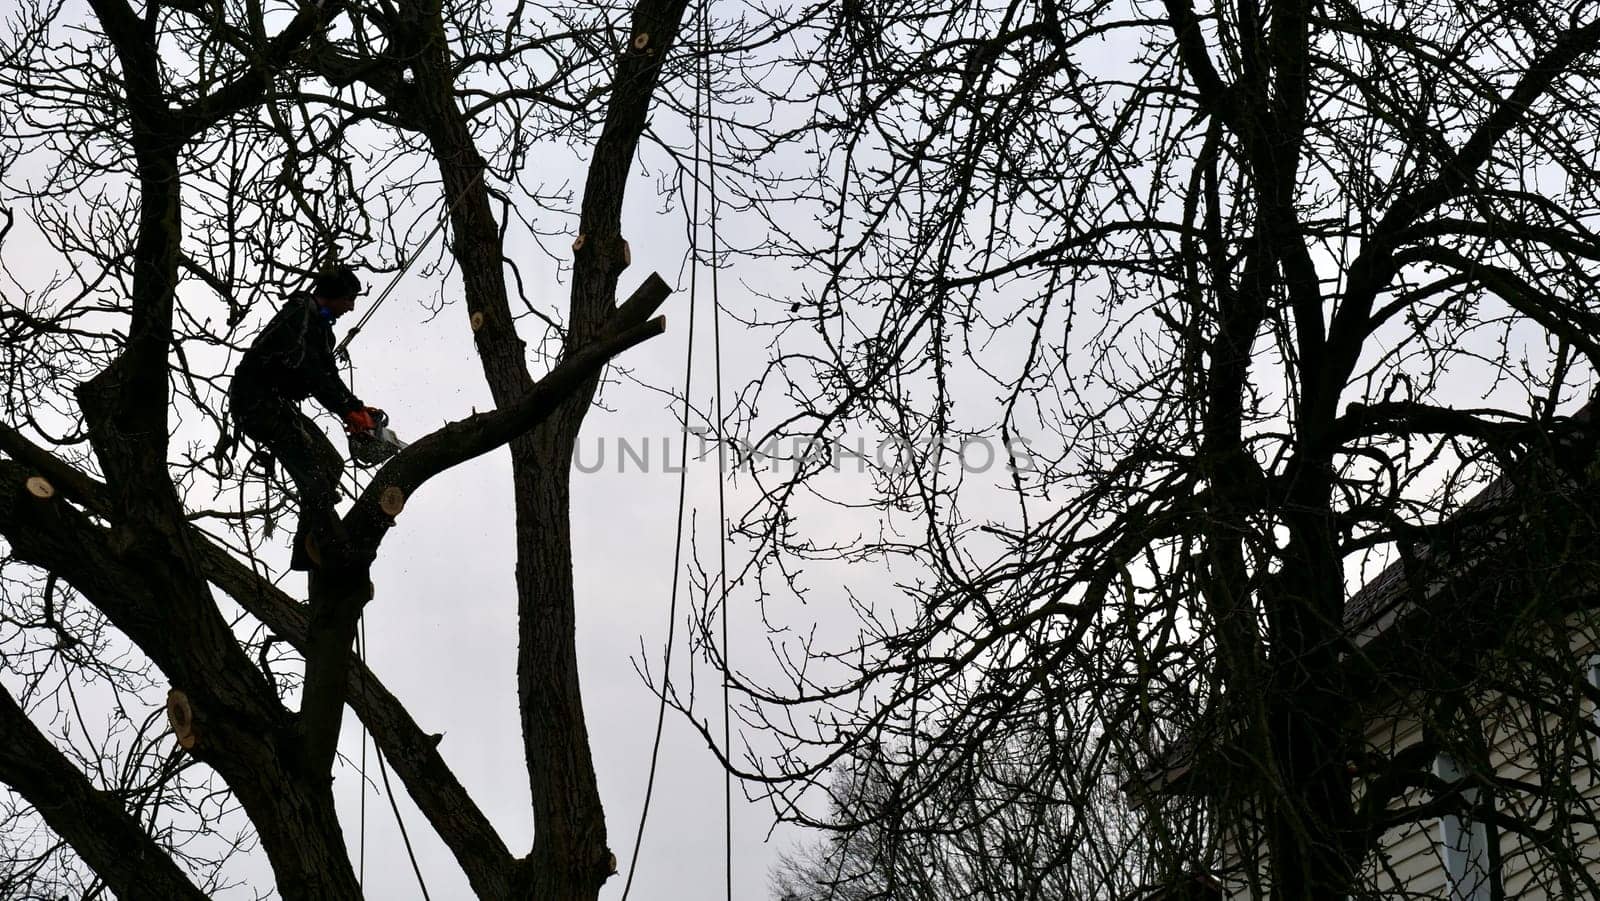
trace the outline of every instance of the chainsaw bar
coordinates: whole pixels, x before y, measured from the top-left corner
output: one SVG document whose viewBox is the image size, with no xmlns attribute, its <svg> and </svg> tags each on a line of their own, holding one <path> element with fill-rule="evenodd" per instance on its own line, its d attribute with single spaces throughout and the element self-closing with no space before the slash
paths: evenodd
<svg viewBox="0 0 1600 901">
<path fill-rule="evenodd" d="M 392 430 L 385 426 L 351 435 L 349 440 L 350 454 L 353 461 L 362 466 L 374 466 L 383 463 L 408 446 L 406 442 L 400 440 Z"/>
</svg>

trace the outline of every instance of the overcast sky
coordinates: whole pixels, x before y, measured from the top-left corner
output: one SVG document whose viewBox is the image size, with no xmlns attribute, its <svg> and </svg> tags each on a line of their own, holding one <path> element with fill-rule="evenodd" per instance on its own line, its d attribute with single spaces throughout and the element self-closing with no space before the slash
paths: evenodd
<svg viewBox="0 0 1600 901">
<path fill-rule="evenodd" d="M 679 476 L 663 463 L 667 452 L 675 462 L 680 434 L 667 393 L 681 391 L 690 302 L 685 221 L 681 210 L 664 209 L 652 176 L 636 171 L 623 221 L 634 259 L 619 288 L 624 295 L 654 270 L 680 289 L 664 304 L 668 333 L 628 352 L 619 362 L 632 376 L 611 384 L 585 426 L 579 454 L 595 472 L 574 473 L 573 508 L 579 661 L 591 746 L 607 816 L 609 842 L 622 870 L 601 893 L 607 900 L 621 897 L 643 799 L 658 701 L 634 670 L 640 660 L 658 670 L 667 631 Z M 509 457 L 503 450 L 437 477 L 411 497 L 373 567 L 377 592 L 365 615 L 368 663 L 426 731 L 445 733 L 439 752 L 518 854 L 532 843 L 532 823 L 516 700 L 517 630 Z M 491 406 L 459 300 L 435 317 L 423 301 L 438 292 L 459 299 L 459 279 L 423 270 L 409 276 L 352 348 L 357 394 L 388 411 L 401 437 L 415 438 L 451 419 Z M 688 723 L 668 711 L 655 795 L 631 897 L 640 901 L 705 901 L 723 897 L 723 770 Z M 364 870 L 369 899 L 421 898 L 369 751 Z M 797 834 L 774 827 L 770 809 L 744 801 L 744 788 L 734 783 L 732 864 L 735 899 L 766 898 L 768 871 Z M 890 602 L 894 575 L 882 567 L 814 567 L 808 605 L 790 613 L 841 633 L 854 623 L 843 590 Z M 455 861 L 391 776 L 433 899 L 471 898 Z M 722 302 L 739 314 L 759 304 L 751 282 L 779 304 L 800 290 L 796 275 L 741 259 L 720 280 Z M 718 466 L 710 458 L 689 466 L 689 517 L 698 530 L 701 564 L 716 572 Z M 724 320 L 724 382 L 729 394 L 757 375 L 769 356 L 768 335 Z M 733 665 L 758 675 L 770 673 L 767 635 L 746 592 L 732 599 Z M 335 769 L 342 819 L 354 850 L 359 840 L 361 729 L 350 714 L 341 748 L 350 761 Z M 535 300 L 546 309 L 565 307 L 567 287 L 546 255 L 525 244 L 510 249 Z M 694 400 L 708 403 L 712 385 L 709 286 L 702 276 Z M 587 149 L 555 151 L 537 158 L 546 183 L 582 186 Z M 271 882 L 262 854 L 229 869 L 252 883 L 225 897 L 245 898 Z M 720 732 L 716 675 L 702 667 L 696 675 L 702 712 Z M 687 685 L 691 660 L 683 627 L 690 599 L 680 594 L 674 679 Z M 6 244 L 6 261 L 49 259 L 21 227 Z M 810 534 L 852 530 L 855 524 L 842 515 L 808 519 Z M 733 516 L 749 501 L 749 479 L 726 480 Z M 649 456 L 619 469 L 620 441 Z M 282 586 L 304 598 L 304 576 L 290 573 Z M 372 298 L 386 280 L 364 272 Z M 743 562 L 741 545 L 729 546 L 733 570 Z M 275 536 L 279 566 L 289 530 Z M 318 421 L 333 436 L 338 425 L 325 415 Z M 534 339 L 537 322 L 526 320 L 523 337 Z M 984 386 L 963 386 L 981 400 Z"/>
<path fill-rule="evenodd" d="M 602 898 L 621 898 L 646 784 L 658 701 L 633 669 L 643 650 L 657 670 L 667 631 L 678 476 L 661 465 L 668 442 L 675 460 L 680 431 L 664 392 L 681 391 L 689 308 L 685 223 L 681 211 L 664 211 L 651 177 L 634 178 L 624 222 L 635 260 L 618 289 L 625 295 L 653 269 L 681 288 L 665 303 L 668 331 L 620 360 L 647 389 L 625 378 L 609 386 L 580 443 L 588 469 L 606 454 L 598 472 L 574 474 L 573 509 L 579 659 L 589 732 L 609 833 L 622 872 L 607 883 Z M 503 450 L 437 477 L 412 496 L 374 565 L 375 599 L 366 610 L 368 662 L 426 731 L 446 733 L 439 751 L 514 851 L 522 854 L 532 843 L 532 821 L 516 702 L 516 603 L 509 457 Z M 411 440 L 449 420 L 492 406 L 470 339 L 456 276 L 424 273 L 418 266 L 353 345 L 355 391 L 369 403 L 389 410 L 395 430 Z M 639 901 L 722 898 L 724 863 L 723 770 L 682 716 L 668 712 L 653 806 L 631 897 Z M 364 869 L 369 899 L 421 898 L 374 763 L 369 755 Z M 764 898 L 769 868 L 791 836 L 768 836 L 774 822 L 767 808 L 748 804 L 734 784 L 734 897 Z M 461 870 L 390 774 L 433 899 L 471 898 Z M 342 819 L 355 856 L 360 837 L 360 723 L 348 712 L 341 750 L 350 760 L 335 769 Z M 6 262 L 25 284 L 41 286 L 61 264 L 27 224 L 22 221 L 5 244 Z M 715 554 L 717 464 L 712 457 L 689 466 L 690 515 L 699 519 L 701 555 Z M 547 308 L 564 309 L 568 288 L 545 255 L 527 246 L 512 248 L 530 291 Z M 735 662 L 760 672 L 767 646 L 759 624 L 736 605 L 732 626 Z M 764 346 L 735 338 L 725 341 L 724 378 L 731 391 L 765 359 Z M 264 857 L 258 852 L 225 872 L 248 883 L 217 897 L 248 898 L 272 884 Z M 541 160 L 549 184 L 582 184 L 587 149 L 576 156 L 564 149 Z M 702 297 L 696 402 L 709 402 L 711 385 L 709 296 Z M 616 443 L 649 448 L 647 466 L 631 460 L 619 473 Z M 723 302 L 730 307 L 750 302 L 732 273 L 722 283 Z M 289 530 L 281 528 L 264 556 L 282 570 Z M 423 301 L 441 289 L 456 303 L 434 317 Z M 675 670 L 685 681 L 690 660 L 680 622 Z M 303 599 L 304 575 L 290 572 L 280 585 Z M 319 410 L 318 423 L 342 447 L 338 424 Z M 715 675 L 700 672 L 701 698 L 714 697 Z M 389 278 L 363 272 L 372 299 Z M 528 319 L 521 330 L 531 345 L 539 323 Z M 680 621 L 688 612 L 688 597 L 679 597 Z M 721 731 L 715 706 L 704 711 Z"/>
<path fill-rule="evenodd" d="M 579 451 L 586 470 L 572 480 L 579 661 L 589 730 L 609 832 L 622 871 L 608 883 L 601 897 L 620 898 L 645 790 L 658 701 L 633 669 L 643 649 L 657 671 L 668 625 L 678 475 L 663 465 L 663 451 L 678 454 L 679 428 L 667 396 L 634 382 L 681 392 L 689 310 L 685 223 L 680 211 L 663 212 L 649 178 L 634 178 L 623 224 L 634 255 L 618 293 L 627 293 L 653 269 L 680 288 L 665 304 L 669 331 L 619 360 L 633 376 L 610 385 L 586 424 Z M 514 558 L 509 456 L 501 451 L 437 478 L 412 497 L 373 569 L 378 595 L 366 612 L 369 663 L 427 732 L 445 732 L 441 753 L 514 850 L 528 847 L 533 836 L 516 702 Z M 390 412 L 397 431 L 412 438 L 450 418 L 491 406 L 459 303 L 433 320 L 419 300 L 438 283 L 412 275 L 354 345 L 356 393 Z M 682 716 L 668 711 L 653 802 L 631 898 L 641 901 L 693 901 L 724 896 L 723 770 Z M 768 807 L 749 804 L 734 783 L 733 874 L 735 898 L 766 897 L 768 869 L 793 839 L 790 831 L 768 836 L 774 822 Z M 420 897 L 392 816 L 380 792 L 367 798 L 367 881 L 372 899 Z M 465 880 L 444 846 L 403 797 L 401 806 L 434 898 L 470 898 Z M 688 465 L 690 522 L 698 522 L 701 565 L 715 572 L 717 461 L 712 457 Z M 730 394 L 766 361 L 764 343 L 725 319 L 724 382 Z M 734 664 L 761 674 L 769 651 L 754 609 L 735 599 L 731 623 Z M 712 385 L 708 276 L 701 275 L 694 397 L 708 404 Z M 523 252 L 524 277 L 565 304 L 566 286 L 538 253 Z M 355 835 L 359 802 L 353 769 L 338 774 L 346 827 Z M 687 681 L 686 592 L 680 587 L 675 679 Z M 747 310 L 752 302 L 736 270 L 721 277 L 723 305 Z M 817 596 L 812 613 L 841 622 L 850 618 L 837 591 Z M 700 697 L 716 700 L 716 676 L 702 667 L 697 679 Z M 621 440 L 648 454 L 647 465 L 618 459 Z M 729 481 L 731 516 L 750 480 Z M 345 732 L 344 752 L 359 759 L 360 731 Z M 704 714 L 720 732 L 719 709 L 707 705 Z M 580 160 L 562 160 L 581 184 Z M 743 559 L 733 546 L 730 569 Z M 286 584 L 304 590 L 297 573 Z M 445 293 L 460 296 L 452 277 Z"/>
</svg>

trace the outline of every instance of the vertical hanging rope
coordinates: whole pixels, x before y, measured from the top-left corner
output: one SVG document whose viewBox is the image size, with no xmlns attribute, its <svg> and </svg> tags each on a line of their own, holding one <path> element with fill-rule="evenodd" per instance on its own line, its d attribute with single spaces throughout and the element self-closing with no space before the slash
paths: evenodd
<svg viewBox="0 0 1600 901">
<path fill-rule="evenodd" d="M 361 755 L 359 769 L 360 800 L 359 804 L 358 849 L 358 884 L 365 890 L 364 872 L 367 825 L 367 756 L 369 733 L 365 723 L 357 719 L 361 726 Z M 364 615 L 360 621 L 356 644 L 356 658 L 361 664 L 365 663 L 366 635 Z M 345 361 L 348 381 L 353 393 L 355 385 L 355 378 L 353 365 L 346 356 Z M 354 488 L 353 495 L 359 497 L 360 493 L 359 471 L 353 471 L 351 475 Z"/>
<path fill-rule="evenodd" d="M 376 756 L 386 796 L 400 831 L 404 845 L 424 901 L 431 901 L 431 897 L 410 841 L 408 832 L 402 818 L 389 780 L 387 766 L 380 750 Z"/>
<path fill-rule="evenodd" d="M 675 540 L 669 594 L 668 628 L 663 659 L 662 682 L 644 800 L 642 806 L 622 898 L 627 901 L 635 877 L 658 768 L 675 635 L 677 602 L 682 564 L 683 529 L 686 504 L 688 432 L 696 326 L 700 218 L 701 144 L 698 104 L 690 121 L 694 144 L 692 171 L 689 265 L 690 278 L 688 324 L 683 376 L 684 430 L 678 470 L 679 480 L 675 526 Z"/>
<path fill-rule="evenodd" d="M 364 876 L 366 840 L 367 804 L 367 762 L 369 733 L 363 721 L 361 727 L 361 753 L 359 773 L 360 796 L 359 813 L 358 878 L 358 885 L 365 887 Z M 364 662 L 366 639 L 365 621 L 363 616 L 358 635 L 356 654 L 358 661 Z"/>
<path fill-rule="evenodd" d="M 723 692 L 723 749 L 727 765 L 724 769 L 724 820 L 726 900 L 733 901 L 731 798 L 731 769 L 733 757 L 731 742 L 731 687 L 732 675 L 727 573 L 728 520 L 726 510 L 725 488 L 727 480 L 727 461 L 720 442 L 724 421 L 722 359 L 720 339 L 720 323 L 722 316 L 719 287 L 718 203 L 714 149 L 715 122 L 712 116 L 709 14 L 703 13 L 701 19 L 702 41 L 704 47 L 702 91 L 705 105 L 706 157 L 709 202 L 710 276 L 712 301 L 715 396 L 715 415 L 719 441 L 717 494 L 718 498 L 720 614 L 724 665 Z"/>
<path fill-rule="evenodd" d="M 381 750 L 374 748 L 385 792 L 401 836 L 424 901 L 432 901 L 426 883 L 392 790 L 388 776 L 387 767 Z M 363 721 L 362 726 L 362 753 L 360 769 L 361 796 L 360 805 L 359 864 L 358 883 L 364 886 L 364 867 L 366 836 L 366 778 L 367 742 L 370 734 Z M 360 621 L 356 649 L 356 658 L 361 664 L 365 665 L 366 635 L 364 614 Z M 359 497 L 362 489 L 359 469 L 352 469 L 351 476 L 354 496 Z M 354 367 L 346 358 L 346 365 L 350 387 L 354 392 L 355 384 Z M 346 344 L 353 334 L 347 335 Z"/>
</svg>

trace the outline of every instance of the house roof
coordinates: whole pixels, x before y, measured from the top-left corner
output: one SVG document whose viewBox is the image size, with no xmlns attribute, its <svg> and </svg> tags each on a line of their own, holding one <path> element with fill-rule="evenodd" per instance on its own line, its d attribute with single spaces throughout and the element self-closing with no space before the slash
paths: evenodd
<svg viewBox="0 0 1600 901">
<path fill-rule="evenodd" d="M 1521 536 L 1501 513 L 1516 517 L 1515 507 L 1531 500 L 1518 491 L 1518 480 L 1503 472 L 1467 501 L 1444 524 L 1459 524 L 1446 542 L 1417 546 L 1410 557 L 1394 560 L 1350 597 L 1344 608 L 1343 623 L 1367 671 L 1383 673 L 1374 682 L 1393 682 L 1391 665 L 1402 660 L 1407 652 L 1399 635 L 1424 628 L 1433 632 L 1434 600 L 1453 604 L 1451 613 L 1462 608 L 1457 602 L 1472 596 L 1480 600 L 1470 608 L 1488 607 L 1503 600 L 1495 589 L 1508 575 L 1509 567 L 1501 566 L 1508 542 Z M 1204 731 L 1191 731 L 1170 745 L 1155 764 L 1129 778 L 1121 787 L 1134 798 L 1183 790 L 1190 773 L 1212 756 L 1206 751 L 1227 743 L 1226 728 L 1214 728 Z M 1593 399 L 1570 418 L 1573 422 L 1588 423 L 1600 398 Z M 1484 564 L 1497 564 L 1485 574 Z"/>
<path fill-rule="evenodd" d="M 1389 564 L 1347 601 L 1344 612 L 1344 626 L 1357 644 L 1362 644 L 1390 626 L 1407 605 L 1407 600 L 1415 600 L 1407 574 L 1408 568 L 1424 570 L 1439 563 L 1441 555 L 1437 548 L 1425 545 L 1415 549 L 1414 560 L 1397 559 Z M 1451 521 L 1461 521 L 1477 514 L 1488 514 L 1506 505 L 1516 494 L 1510 477 L 1501 474 L 1470 499 L 1451 517 Z M 1428 588 L 1429 596 L 1442 587 L 1443 578 L 1438 578 Z"/>
</svg>

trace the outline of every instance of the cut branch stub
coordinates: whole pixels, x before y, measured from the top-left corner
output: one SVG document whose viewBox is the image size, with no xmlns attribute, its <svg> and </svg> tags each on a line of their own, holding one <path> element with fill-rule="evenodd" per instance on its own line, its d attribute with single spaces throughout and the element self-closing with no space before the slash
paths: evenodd
<svg viewBox="0 0 1600 901">
<path fill-rule="evenodd" d="M 587 237 L 583 234 L 579 234 L 575 239 L 572 245 L 572 249 L 575 253 L 581 250 L 585 243 Z"/>
<path fill-rule="evenodd" d="M 473 332 L 479 331 L 483 326 L 485 319 L 483 312 L 479 311 L 472 313 L 470 319 L 471 328 Z"/>
<path fill-rule="evenodd" d="M 631 252 L 631 248 L 627 240 L 621 241 L 621 256 L 623 269 L 630 266 L 632 261 Z"/>
<path fill-rule="evenodd" d="M 54 486 L 42 476 L 35 475 L 28 478 L 25 483 L 27 491 L 35 497 L 44 500 L 52 498 L 55 493 Z"/>
<path fill-rule="evenodd" d="M 650 37 L 648 33 L 644 32 L 640 32 L 633 37 L 632 45 L 635 50 L 644 50 L 650 45 Z"/>
<path fill-rule="evenodd" d="M 397 516 L 403 510 L 406 498 L 405 492 L 399 487 L 391 485 L 383 490 L 379 499 L 379 505 L 385 514 L 392 518 Z"/>
<path fill-rule="evenodd" d="M 192 709 L 186 695 L 178 689 L 171 689 L 168 694 L 166 708 L 169 723 L 180 746 L 186 750 L 192 749 L 198 741 L 198 736 L 194 726 Z"/>
</svg>

